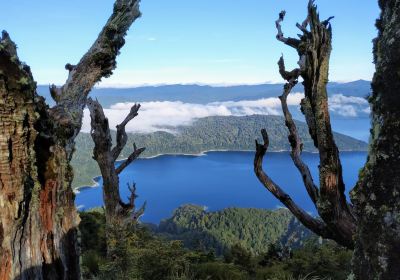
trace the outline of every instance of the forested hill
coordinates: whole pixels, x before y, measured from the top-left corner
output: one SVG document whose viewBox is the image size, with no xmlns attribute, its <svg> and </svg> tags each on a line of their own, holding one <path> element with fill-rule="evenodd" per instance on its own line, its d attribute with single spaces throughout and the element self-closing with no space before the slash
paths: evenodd
<svg viewBox="0 0 400 280">
<path fill-rule="evenodd" d="M 146 134 L 139 134 L 137 133 L 128 135 L 128 142 L 121 154 L 121 158 L 125 158 L 132 152 L 133 142 L 139 147 L 147 147 L 143 155 L 147 157 L 162 154 L 197 154 L 205 151 L 214 150 L 253 151 L 255 148 L 254 139 L 260 139 L 260 129 L 266 128 L 270 137 L 270 151 L 276 151 L 289 150 L 290 148 L 287 138 L 287 129 L 284 124 L 284 119 L 279 116 L 254 115 L 237 117 L 233 116 L 216 116 L 203 118 L 199 119 L 189 126 L 181 126 L 174 129 L 175 133 L 162 132 L 162 131 Z M 91 184 L 91 178 L 100 174 L 99 170 L 95 162 L 92 158 L 93 144 L 90 134 L 80 133 L 77 138 L 76 152 L 72 162 L 75 175 L 73 185 L 76 187 L 84 185 Z M 335 140 L 340 150 L 363 151 L 367 149 L 366 143 L 341 134 L 335 133 Z M 304 151 L 316 151 L 310 138 L 306 124 L 301 122 L 296 122 L 299 132 L 304 144 Z"/>
<path fill-rule="evenodd" d="M 230 208 L 213 212 L 204 211 L 203 207 L 192 205 L 184 205 L 177 209 L 169 219 L 163 221 L 159 226 L 144 224 L 129 232 L 130 240 L 116 250 L 123 250 L 124 259 L 118 259 L 110 265 L 106 257 L 106 234 L 107 230 L 103 208 L 95 208 L 88 211 L 80 212 L 81 222 L 79 226 L 81 237 L 82 259 L 81 266 L 84 279 L 116 279 L 116 274 L 121 266 L 128 267 L 131 276 L 123 279 L 218 279 L 222 280 L 271 279 L 349 279 L 352 252 L 337 245 L 332 241 L 320 239 L 300 225 L 286 209 L 268 210 L 245 208 Z M 166 275 L 180 275 L 185 270 L 184 277 L 165 278 Z M 105 272 L 109 272 L 107 277 L 95 277 Z M 313 275 L 304 278 L 299 275 Z M 313 277 L 315 274 L 322 277 Z"/>
<path fill-rule="evenodd" d="M 218 255 L 222 254 L 235 245 L 239 245 L 255 255 L 263 253 L 267 251 L 269 245 L 278 243 L 288 246 L 292 248 L 300 245 L 307 239 L 311 237 L 311 232 L 302 226 L 287 209 L 268 210 L 249 208 L 227 208 L 219 211 L 211 212 L 206 211 L 203 207 L 192 205 L 184 205 L 175 210 L 171 218 L 166 219 L 161 222 L 158 228 L 158 233 L 170 239 L 177 240 L 182 240 L 185 246 L 192 249 L 208 250 L 213 249 Z"/>
</svg>

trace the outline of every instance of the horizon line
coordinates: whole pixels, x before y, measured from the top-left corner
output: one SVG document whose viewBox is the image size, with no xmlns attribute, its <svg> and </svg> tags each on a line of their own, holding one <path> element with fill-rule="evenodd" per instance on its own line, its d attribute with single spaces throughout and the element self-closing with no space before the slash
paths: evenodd
<svg viewBox="0 0 400 280">
<path fill-rule="evenodd" d="M 225 87 L 248 86 L 271 85 L 283 85 L 285 81 L 279 82 L 266 81 L 268 82 L 254 83 L 204 83 L 200 82 L 180 83 L 160 83 L 128 84 L 115 84 L 97 85 L 92 88 L 99 89 L 128 89 L 135 88 L 152 87 L 175 86 L 198 86 L 221 87 Z M 350 83 L 362 81 L 371 83 L 373 81 L 362 79 L 357 79 L 355 80 L 351 80 L 345 81 L 341 80 L 333 81 L 329 81 L 328 84 L 331 83 L 345 84 Z M 37 84 L 37 86 L 50 86 L 50 84 Z M 63 85 L 56 85 L 57 87 L 61 87 Z"/>
</svg>

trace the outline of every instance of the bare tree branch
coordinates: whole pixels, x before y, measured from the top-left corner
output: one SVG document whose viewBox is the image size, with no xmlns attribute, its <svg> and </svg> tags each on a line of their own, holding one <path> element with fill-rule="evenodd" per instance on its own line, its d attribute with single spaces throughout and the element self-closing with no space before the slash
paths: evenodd
<svg viewBox="0 0 400 280">
<path fill-rule="evenodd" d="M 288 82 L 284 87 L 283 93 L 280 97 L 283 111 L 289 131 L 289 141 L 292 147 L 291 156 L 297 168 L 301 174 L 308 193 L 318 210 L 319 214 L 336 241 L 349 248 L 353 246 L 353 235 L 355 231 L 355 219 L 351 205 L 347 201 L 344 193 L 345 189 L 338 149 L 335 143 L 331 127 L 326 86 L 328 79 L 329 61 L 331 49 L 331 28 L 328 22 L 332 17 L 325 21 L 320 22 L 314 1 L 310 0 L 308 6 L 308 16 L 304 22 L 296 25 L 304 34 L 299 36 L 301 40 L 292 41 L 284 37 L 280 25 L 285 15 L 284 11 L 280 13 L 276 25 L 278 32 L 277 39 L 296 49 L 299 55 L 299 69 L 295 69 L 290 72 L 285 70 L 283 58 L 279 59 L 279 71 L 282 77 Z M 319 151 L 320 160 L 319 173 L 319 190 L 313 181 L 309 169 L 300 157 L 302 146 L 297 130 L 287 105 L 287 97 L 292 88 L 296 85 L 299 75 L 303 78 L 305 97 L 301 103 L 301 109 L 305 116 L 310 133 L 316 147 Z M 298 216 L 298 209 L 294 208 L 294 214 Z M 307 25 L 311 27 L 307 31 Z"/>
<path fill-rule="evenodd" d="M 125 145 L 127 140 L 125 129 L 126 124 L 136 116 L 141 105 L 136 104 L 132 107 L 130 112 L 123 122 L 119 126 L 120 139 L 115 148 L 111 151 L 112 141 L 108 121 L 99 102 L 92 100 L 90 97 L 87 102 L 91 118 L 91 135 L 95 144 L 94 151 L 94 158 L 99 165 L 103 180 L 103 186 L 104 200 L 106 211 L 106 218 L 112 221 L 112 225 L 125 219 L 129 216 L 135 216 L 130 214 L 134 209 L 135 206 L 134 201 L 136 197 L 136 185 L 128 186 L 131 193 L 128 203 L 124 203 L 120 196 L 119 187 L 119 179 L 118 174 L 138 157 L 146 148 L 138 149 L 134 143 L 134 152 L 117 168 L 115 168 L 115 149 L 118 149 L 119 153 Z"/>
<path fill-rule="evenodd" d="M 112 155 L 114 159 L 114 162 L 118 157 L 125 146 L 128 138 L 125 129 L 127 123 L 131 120 L 138 115 L 138 111 L 140 108 L 140 104 L 135 104 L 131 109 L 130 113 L 127 116 L 121 124 L 117 125 L 116 144 L 115 146 L 112 150 Z"/>
<path fill-rule="evenodd" d="M 327 27 L 326 23 L 320 22 L 316 7 L 311 0 L 308 9 L 308 16 L 310 20 L 310 35 L 305 37 L 302 44 L 307 46 L 308 50 L 305 55 L 305 67 L 301 74 L 304 81 L 305 98 L 301 101 L 302 110 L 305 114 L 306 119 L 310 129 L 310 133 L 319 152 L 320 160 L 319 172 L 320 182 L 320 197 L 317 204 L 317 208 L 321 216 L 328 225 L 351 244 L 353 243 L 353 235 L 355 231 L 355 218 L 345 196 L 345 187 L 342 174 L 342 168 L 339 155 L 339 151 L 335 143 L 331 126 L 328 106 L 327 81 L 328 83 L 329 61 L 331 50 L 331 42 L 332 32 L 330 26 Z"/>
<path fill-rule="evenodd" d="M 87 106 L 90 112 L 91 120 L 91 135 L 95 144 L 94 153 L 94 157 L 93 157 L 96 161 L 106 154 L 108 154 L 112 145 L 112 141 L 108 123 L 108 119 L 105 116 L 103 109 L 99 103 L 93 99 L 89 98 L 87 102 Z"/>
<path fill-rule="evenodd" d="M 135 208 L 135 199 L 138 197 L 136 193 L 136 185 L 134 182 L 131 186 L 128 182 L 128 190 L 130 191 L 130 195 L 128 199 L 129 199 L 129 204 L 131 208 Z"/>
<path fill-rule="evenodd" d="M 286 126 L 287 126 L 289 131 L 289 135 L 288 139 L 292 149 L 291 152 L 291 157 L 295 165 L 299 171 L 302 176 L 303 181 L 309 195 L 314 204 L 317 202 L 319 196 L 319 192 L 317 187 L 314 183 L 311 173 L 307 165 L 302 161 L 301 157 L 302 147 L 303 145 L 299 136 L 296 125 L 288 108 L 287 101 L 288 95 L 293 87 L 297 84 L 297 80 L 300 73 L 300 69 L 295 69 L 289 73 L 285 69 L 283 55 L 278 62 L 280 72 L 283 78 L 289 82 L 285 84 L 283 94 L 279 97 L 281 102 L 283 114 L 284 114 Z"/>
<path fill-rule="evenodd" d="M 290 72 L 286 71 L 283 57 L 282 55 L 279 61 L 278 60 L 279 72 L 280 74 L 284 80 L 289 81 L 287 82 L 291 85 L 293 83 L 292 89 L 297 83 L 297 80 L 300 75 L 300 69 L 296 68 Z M 290 91 L 289 89 L 289 91 L 288 94 Z"/>
<path fill-rule="evenodd" d="M 264 143 L 260 144 L 256 140 L 256 153 L 254 161 L 254 170 L 258 178 L 263 185 L 280 201 L 288 208 L 301 223 L 314 232 L 319 235 L 325 238 L 333 238 L 332 234 L 326 226 L 323 221 L 320 220 L 313 217 L 306 212 L 295 203 L 288 194 L 279 187 L 263 170 L 263 158 L 267 151 L 269 144 L 269 140 L 268 135 L 265 129 L 261 131 Z"/>
<path fill-rule="evenodd" d="M 146 205 L 145 201 L 142 206 L 137 210 L 136 211 L 136 207 L 135 203 L 138 196 L 136 193 L 136 184 L 134 183 L 133 182 L 131 186 L 128 182 L 127 186 L 130 193 L 130 195 L 128 198 L 128 203 L 124 203 L 123 201 L 120 201 L 120 204 L 123 209 L 123 215 L 131 218 L 127 218 L 126 217 L 125 222 L 132 223 L 137 222 L 143 214 L 145 210 Z"/>
<path fill-rule="evenodd" d="M 124 37 L 133 21 L 140 17 L 139 4 L 140 0 L 116 0 L 111 17 L 110 17 L 100 33 L 97 39 L 85 55 L 84 55 L 76 66 L 67 63 L 66 68 L 70 73 L 66 82 L 59 90 L 55 90 L 55 86 L 51 87 L 51 91 L 58 94 L 51 94 L 56 102 L 56 106 L 50 109 L 50 113 L 61 128 L 59 131 L 72 137 L 76 136 L 80 129 L 83 109 L 86 103 L 87 96 L 94 85 L 104 77 L 109 77 L 116 66 L 116 58 L 125 42 Z"/>
<path fill-rule="evenodd" d="M 120 254 L 115 243 L 122 244 L 125 242 L 127 237 L 140 218 L 144 213 L 146 202 L 136 211 L 135 201 L 137 197 L 136 190 L 136 184 L 128 185 L 128 189 L 130 193 L 127 203 L 123 201 L 120 196 L 119 181 L 119 173 L 137 158 L 145 150 L 142 148 L 138 149 L 134 143 L 134 152 L 123 162 L 116 169 L 115 161 L 127 142 L 127 135 L 125 129 L 126 124 L 136 116 L 141 104 L 136 104 L 131 108 L 130 112 L 121 124 L 117 126 L 117 142 L 115 147 L 111 151 L 112 141 L 108 121 L 99 102 L 92 100 L 90 97 L 87 102 L 91 118 L 91 135 L 95 145 L 93 153 L 101 172 L 103 180 L 103 196 L 105 207 L 106 224 L 109 229 L 106 236 L 107 242 L 107 255 L 110 259 Z"/>
<path fill-rule="evenodd" d="M 5 31 L 0 37 L 0 94 L 2 101 L 0 105 L 0 126 L 4 129 L 1 133 L 0 145 L 3 149 L 0 153 L 1 170 L 0 195 L 0 278 L 43 279 L 80 279 L 78 238 L 77 229 L 79 222 L 79 216 L 76 210 L 71 182 L 73 178 L 71 162 L 75 144 L 74 140 L 80 129 L 85 104 L 91 88 L 103 77 L 109 77 L 116 65 L 116 57 L 124 43 L 124 37 L 131 24 L 140 14 L 138 7 L 140 0 L 115 0 L 113 12 L 97 39 L 76 66 L 68 63 L 65 67 L 68 71 L 68 79 L 60 89 L 51 84 L 49 91 L 56 104 L 53 108 L 49 108 L 42 97 L 37 96 L 36 87 L 29 66 L 19 61 L 15 45 Z M 104 162 L 102 169 L 108 182 L 119 182 L 115 171 L 108 172 L 105 167 L 113 165 L 113 159 L 110 155 L 111 139 L 106 137 L 99 145 L 94 153 L 96 158 Z M 98 118 L 100 125 L 93 130 L 93 137 L 97 134 L 109 136 L 107 119 Z M 97 118 L 103 112 L 95 108 Z M 113 192 L 116 201 L 119 197 L 118 192 Z M 107 192 L 114 189 L 106 186 Z M 12 236 L 3 240 L 2 236 Z"/>
<path fill-rule="evenodd" d="M 140 154 L 146 149 L 143 147 L 138 149 L 136 146 L 136 144 L 134 144 L 134 150 L 129 157 L 116 168 L 116 173 L 119 174 L 130 164 L 140 156 Z"/>
<path fill-rule="evenodd" d="M 281 11 L 278 18 L 275 22 L 276 27 L 278 31 L 276 38 L 280 41 L 292 47 L 297 49 L 300 43 L 300 40 L 293 38 L 287 37 L 289 38 L 284 37 L 281 26 L 281 22 L 283 21 L 286 14 L 286 11 L 282 10 L 284 11 Z"/>
<path fill-rule="evenodd" d="M 309 21 L 309 17 L 307 13 L 307 16 L 305 20 L 303 21 L 301 25 L 302 29 L 305 29 L 306 30 L 307 25 L 308 27 Z"/>
<path fill-rule="evenodd" d="M 310 19 L 309 20 L 309 16 L 308 13 L 306 19 L 301 23 L 303 24 L 296 23 L 296 27 L 300 29 L 303 33 L 304 34 L 299 36 L 301 39 L 301 36 L 306 35 L 308 35 L 310 33 L 307 29 L 307 27 L 309 23 Z M 310 2 L 309 3 L 310 5 Z"/>
</svg>

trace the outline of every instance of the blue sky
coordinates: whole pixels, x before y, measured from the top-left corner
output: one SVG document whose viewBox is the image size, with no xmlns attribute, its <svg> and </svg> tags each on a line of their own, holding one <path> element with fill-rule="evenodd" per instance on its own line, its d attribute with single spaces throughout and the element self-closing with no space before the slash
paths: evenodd
<svg viewBox="0 0 400 280">
<path fill-rule="evenodd" d="M 118 67 L 113 76 L 103 81 L 99 86 L 124 86 L 150 84 L 194 83 L 211 84 L 254 84 L 268 82 L 281 82 L 276 63 L 282 52 L 285 56 L 288 67 L 295 67 L 297 59 L 295 51 L 279 42 L 275 39 L 276 31 L 274 23 L 280 10 L 284 9 L 288 12 L 283 26 L 285 36 L 295 36 L 298 32 L 294 24 L 305 19 L 307 0 L 142 0 L 141 5 L 142 17 L 135 22 L 128 33 L 125 46 L 118 59 Z M 8 31 L 18 46 L 20 58 L 31 66 L 35 78 L 39 84 L 64 83 L 67 74 L 63 67 L 67 62 L 75 64 L 91 45 L 112 11 L 113 0 L 72 0 L 66 1 L 42 0 L 38 1 L 26 0 L 7 1 L 2 0 L 0 28 Z M 375 21 L 379 13 L 377 1 L 371 0 L 317 0 L 322 19 L 333 15 L 333 51 L 331 59 L 330 81 L 348 81 L 360 79 L 370 80 L 374 71 L 372 60 L 372 39 L 376 36 Z"/>
</svg>

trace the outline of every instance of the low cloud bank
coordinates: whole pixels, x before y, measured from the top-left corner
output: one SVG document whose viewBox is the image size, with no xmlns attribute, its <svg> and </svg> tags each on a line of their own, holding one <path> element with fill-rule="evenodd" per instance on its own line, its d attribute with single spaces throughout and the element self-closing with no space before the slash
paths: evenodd
<svg viewBox="0 0 400 280">
<path fill-rule="evenodd" d="M 336 94 L 329 98 L 329 110 L 332 112 L 344 117 L 356 117 L 362 114 L 370 114 L 370 108 L 366 99 L 358 97 L 350 96 L 345 96 L 341 94 Z"/>
<path fill-rule="evenodd" d="M 263 98 L 265 99 L 219 102 L 214 102 L 206 104 L 185 103 L 178 101 L 163 101 L 143 102 L 138 116 L 127 125 L 126 130 L 129 132 L 136 132 L 147 133 L 157 131 L 161 131 L 174 132 L 174 128 L 183 125 L 189 125 L 196 119 L 211 116 L 241 116 L 257 114 L 270 115 L 281 115 L 281 105 L 278 98 Z M 364 99 L 356 97 L 347 97 L 339 94 L 330 97 L 330 110 L 334 113 L 346 117 L 354 117 L 360 114 L 367 114 L 368 104 Z M 110 128 L 112 129 L 123 120 L 134 103 L 116 103 L 104 111 L 109 120 Z M 288 96 L 288 106 L 299 106 L 300 101 L 304 97 L 304 93 L 293 93 Z M 85 108 L 82 131 L 85 132 L 90 132 L 90 118 L 89 111 Z"/>
</svg>

